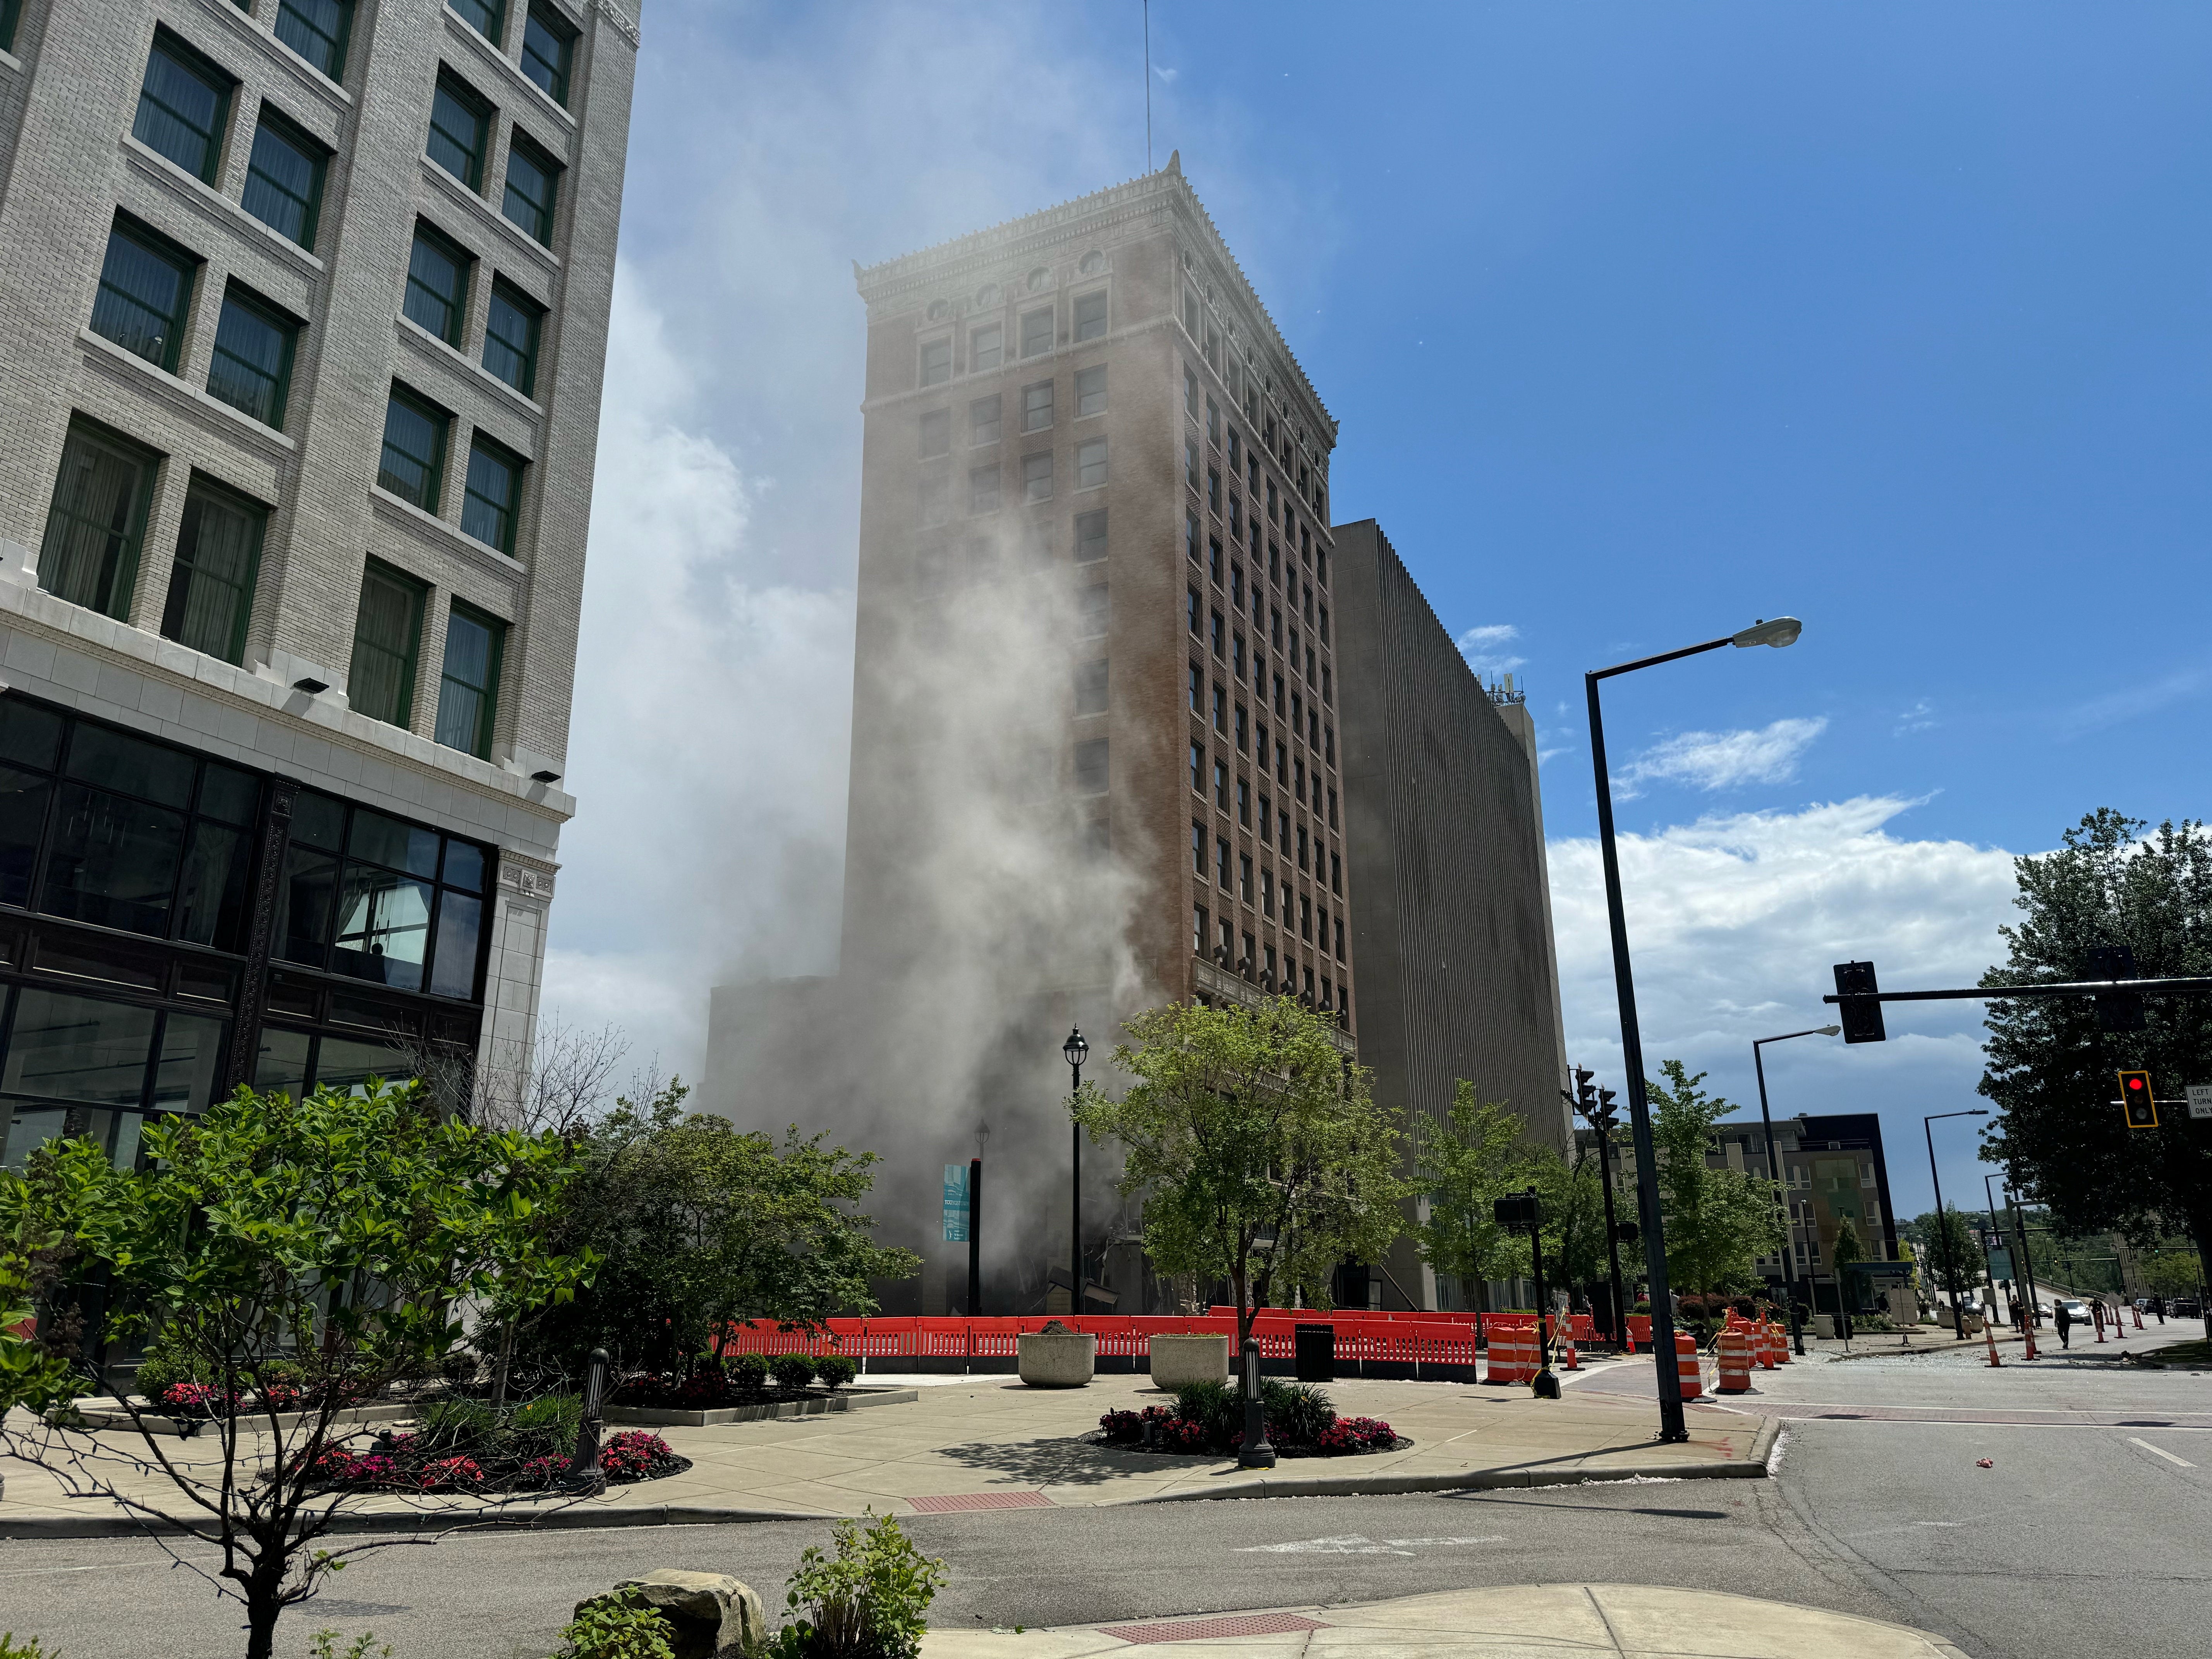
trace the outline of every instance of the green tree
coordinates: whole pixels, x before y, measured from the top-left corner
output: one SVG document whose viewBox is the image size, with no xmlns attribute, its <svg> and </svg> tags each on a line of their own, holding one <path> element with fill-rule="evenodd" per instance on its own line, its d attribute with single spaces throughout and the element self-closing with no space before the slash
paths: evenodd
<svg viewBox="0 0 2212 1659">
<path fill-rule="evenodd" d="M 2193 1297 L 2198 1293 L 2202 1284 L 2198 1262 L 2192 1251 L 2184 1250 L 2161 1250 L 2145 1264 L 2143 1279 L 2150 1293 L 2164 1297 Z"/>
<path fill-rule="evenodd" d="M 525 1334 L 525 1350 L 539 1364 L 558 1369 L 603 1346 L 623 1364 L 676 1370 L 709 1349 L 719 1357 L 737 1326 L 758 1322 L 816 1328 L 835 1314 L 870 1315 L 878 1307 L 870 1283 L 911 1276 L 920 1267 L 913 1253 L 874 1243 L 872 1217 L 854 1208 L 872 1188 L 875 1154 L 850 1152 L 790 1127 L 782 1139 L 741 1129 L 719 1115 L 684 1113 L 685 1087 L 678 1079 L 652 1090 L 641 1103 L 625 1099 L 584 1135 L 578 1153 L 582 1172 L 556 1234 L 565 1249 L 589 1249 L 601 1262 L 592 1287 L 566 1304 L 544 1310 Z"/>
<path fill-rule="evenodd" d="M 1471 1293 L 1487 1281 L 1525 1277 L 1530 1267 L 1526 1238 L 1498 1227 L 1492 1208 L 1497 1198 L 1528 1184 L 1526 1149 L 1521 1145 L 1522 1122 L 1503 1102 L 1479 1102 L 1474 1083 L 1462 1079 L 1447 1117 L 1419 1137 L 1414 1183 L 1429 1200 L 1427 1218 L 1412 1230 L 1421 1259 L 1438 1273 L 1455 1275 Z"/>
<path fill-rule="evenodd" d="M 1543 1218 L 1541 1232 L 1547 1288 L 1565 1290 L 1597 1282 L 1608 1275 L 1600 1158 L 1595 1148 L 1577 1145 L 1571 1158 L 1549 1147 L 1531 1147 L 1524 1159 L 1522 1184 L 1538 1188 Z"/>
<path fill-rule="evenodd" d="M 1778 1211 L 1778 1188 L 1772 1181 L 1707 1163 L 1717 1123 L 1737 1109 L 1731 1103 L 1701 1090 L 1705 1073 L 1689 1074 L 1680 1060 L 1662 1062 L 1663 1080 L 1647 1080 L 1669 1279 L 1677 1289 L 1707 1294 L 1736 1289 L 1753 1276 L 1755 1259 L 1782 1249 L 1786 1238 Z"/>
<path fill-rule="evenodd" d="M 1947 1203 L 1940 1218 L 1934 1212 L 1922 1213 L 1910 1224 L 1911 1236 L 1917 1245 L 1921 1271 L 1931 1285 L 1954 1295 L 1963 1295 L 1982 1283 L 1985 1273 L 1985 1256 L 1968 1217 L 1954 1205 Z"/>
<path fill-rule="evenodd" d="M 1240 1347 L 1260 1304 L 1297 1292 L 1316 1307 L 1330 1307 L 1332 1273 L 1342 1261 L 1376 1261 L 1401 1231 L 1399 1206 L 1408 1190 L 1396 1177 L 1398 1131 L 1370 1093 L 1370 1074 L 1339 1054 L 1333 1022 L 1280 995 L 1250 1009 L 1178 1003 L 1139 1014 L 1126 1025 L 1133 1042 L 1115 1048 L 1115 1066 L 1138 1079 L 1118 1101 L 1088 1083 L 1069 1109 L 1095 1144 L 1110 1137 L 1123 1146 L 1127 1161 L 1117 1187 L 1125 1197 L 1143 1195 L 1145 1247 L 1162 1273 L 1230 1280 L 1238 1305 Z"/>
<path fill-rule="evenodd" d="M 320 1090 L 301 1100 L 244 1091 L 195 1117 L 166 1116 L 144 1131 L 147 1168 L 118 1171 L 92 1140 L 63 1141 L 34 1152 L 0 1210 L 33 1208 L 46 1235 L 65 1235 L 86 1262 L 106 1270 L 113 1304 L 135 1310 L 115 1328 L 145 1330 L 240 1411 L 214 1414 L 214 1455 L 156 1432 L 169 1419 L 126 1400 L 138 1445 L 118 1448 L 67 1425 L 11 1423 L 0 1440 L 11 1454 L 56 1472 L 72 1490 L 107 1496 L 137 1514 L 167 1522 L 218 1553 L 214 1585 L 246 1604 L 248 1659 L 269 1659 L 278 1616 L 375 1541 L 333 1551 L 314 1547 L 353 1494 L 322 1488 L 316 1468 L 325 1451 L 349 1437 L 341 1414 L 401 1379 L 434 1374 L 460 1336 L 457 1303 L 501 1293 L 520 1304 L 565 1297 L 590 1274 L 589 1256 L 547 1253 L 537 1220 L 574 1174 L 569 1150 L 558 1138 L 482 1129 L 441 1118 L 416 1087 L 372 1082 L 362 1095 Z M 164 1509 L 145 1495 L 145 1477 L 167 1478 L 183 1501 Z M 279 1384 L 301 1389 L 294 1417 Z"/>
<path fill-rule="evenodd" d="M 2212 1244 L 2212 1146 L 2176 1108 L 2183 1085 L 2212 1079 L 2212 997 L 2145 997 L 2142 1030 L 2107 1033 L 2087 998 L 1990 1001 L 1982 1092 L 2000 1109 L 1985 1133 L 1984 1157 L 2009 1166 L 2066 1234 L 2116 1231 L 2141 1248 L 2167 1232 L 2187 1232 L 2201 1253 Z M 2144 839 L 2145 822 L 2101 808 L 2064 833 L 2058 851 L 2015 860 L 2021 922 L 2005 929 L 2008 960 L 1984 976 L 1983 985 L 2064 981 L 2098 978 L 2092 953 L 2100 945 L 2129 945 L 2142 977 L 2212 975 L 2212 845 L 2199 822 L 2166 823 Z M 2171 1097 L 2155 1130 L 2128 1128 L 2116 1104 L 2116 1070 L 2149 1068 L 2154 1091 Z"/>
</svg>

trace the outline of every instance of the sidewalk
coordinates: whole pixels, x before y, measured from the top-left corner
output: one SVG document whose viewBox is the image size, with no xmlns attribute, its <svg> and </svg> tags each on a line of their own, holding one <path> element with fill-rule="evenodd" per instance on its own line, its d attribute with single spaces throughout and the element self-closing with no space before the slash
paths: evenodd
<svg viewBox="0 0 2212 1659">
<path fill-rule="evenodd" d="M 1449 1592 L 1371 1603 L 1025 1632 L 933 1630 L 923 1638 L 921 1659 L 1085 1659 L 1116 1654 L 1133 1646 L 1173 1641 L 1182 1651 L 1252 1659 L 1528 1659 L 1531 1656 L 1612 1656 L 1630 1659 L 1695 1654 L 1739 1659 L 1965 1659 L 1960 1650 L 1940 1638 L 1904 1626 L 1817 1609 L 1713 1592 L 1649 1586 L 1553 1583 Z"/>
<path fill-rule="evenodd" d="M 1239 1472 L 1233 1460 L 1151 1454 L 1083 1443 L 1103 1412 L 1164 1402 L 1144 1375 L 1103 1376 L 1081 1390 L 1039 1390 L 994 1374 L 919 1389 L 915 1401 L 850 1413 L 664 1431 L 665 1439 L 695 1466 L 681 1475 L 613 1488 L 604 1498 L 550 1506 L 532 1494 L 501 1504 L 411 1504 L 386 1496 L 348 1506 L 353 1528 L 448 1528 L 479 1514 L 573 1527 L 829 1516 L 860 1513 L 1106 1505 L 1196 1499 L 1448 1490 L 1626 1478 L 1761 1477 L 1776 1430 L 1766 1421 L 1692 1404 L 1688 1444 L 1656 1444 L 1653 1405 L 1622 1395 L 1571 1389 L 1561 1401 L 1535 1401 L 1525 1387 L 1348 1380 L 1327 1386 L 1340 1413 L 1385 1418 L 1412 1447 L 1357 1457 L 1283 1459 L 1273 1471 Z M 0 1536 L 130 1532 L 136 1528 L 107 1499 L 69 1498 L 46 1471 L 1 1459 Z M 165 1480 L 132 1477 L 131 1492 L 175 1510 L 179 1496 Z M 165 1449 L 211 1458 L 217 1448 L 208 1439 L 163 1442 Z M 102 1434 L 106 1447 L 128 1448 L 125 1435 Z"/>
</svg>

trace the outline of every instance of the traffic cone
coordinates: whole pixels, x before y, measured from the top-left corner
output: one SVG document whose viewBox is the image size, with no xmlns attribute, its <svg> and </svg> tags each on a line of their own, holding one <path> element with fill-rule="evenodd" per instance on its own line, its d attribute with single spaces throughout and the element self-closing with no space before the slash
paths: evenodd
<svg viewBox="0 0 2212 1659">
<path fill-rule="evenodd" d="M 2102 1303 L 2092 1303 L 2092 1309 L 2095 1341 L 2100 1344 L 2106 1342 Z"/>
<path fill-rule="evenodd" d="M 1994 1337 L 1994 1326 L 1990 1321 L 1984 1319 L 1984 1333 L 1988 1344 L 1988 1364 L 1990 1368 L 2001 1368 L 2001 1363 Z"/>
</svg>

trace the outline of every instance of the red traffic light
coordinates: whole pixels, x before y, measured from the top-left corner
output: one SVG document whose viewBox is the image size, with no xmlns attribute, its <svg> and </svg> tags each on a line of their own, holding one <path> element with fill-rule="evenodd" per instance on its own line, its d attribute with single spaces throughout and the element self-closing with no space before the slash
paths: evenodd
<svg viewBox="0 0 2212 1659">
<path fill-rule="evenodd" d="M 2158 1127 L 2155 1103 L 2148 1071 L 2140 1069 L 2126 1069 L 2118 1072 L 2126 1124 L 2131 1128 Z"/>
</svg>

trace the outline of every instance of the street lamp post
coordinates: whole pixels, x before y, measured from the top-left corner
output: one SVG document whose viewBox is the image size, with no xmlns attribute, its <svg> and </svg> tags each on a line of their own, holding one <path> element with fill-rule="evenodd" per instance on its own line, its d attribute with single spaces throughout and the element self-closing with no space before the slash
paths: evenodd
<svg viewBox="0 0 2212 1659">
<path fill-rule="evenodd" d="M 1730 646 L 1786 646 L 1795 641 L 1802 629 L 1796 618 L 1782 617 L 1704 643 L 1585 673 L 1599 828 L 1623 1045 L 1623 1059 L 1637 1167 L 1639 1217 L 1644 1242 L 1662 1442 L 1680 1443 L 1688 1440 L 1682 1405 L 1657 1185 L 1657 1169 L 1636 1009 L 1601 720 L 1601 682 L 1609 678 Z"/>
<path fill-rule="evenodd" d="M 1071 1179 L 1071 1314 L 1079 1318 L 1084 1313 L 1080 1176 L 1082 1129 L 1079 1121 L 1073 1128 Z M 1072 1071 L 1072 1103 L 1079 1097 L 1082 1082 L 1082 1068 L 1090 1047 L 1079 1029 L 1073 1027 L 1061 1051 Z"/>
<path fill-rule="evenodd" d="M 1769 1176 L 1778 1186 L 1778 1204 L 1783 1208 L 1786 1230 L 1783 1254 L 1785 1292 L 1789 1299 L 1791 1336 L 1796 1354 L 1802 1358 L 1805 1351 L 1795 1290 L 1794 1258 L 1795 1238 L 1794 1222 L 1788 1207 L 1764 1077 L 1762 1044 L 1812 1035 L 1832 1036 L 1840 1034 L 1840 1025 L 1832 1024 L 1757 1040 L 1753 1043 L 1755 1067 L 1761 1105 Z"/>
<path fill-rule="evenodd" d="M 1954 1263 L 1932 1142 L 1932 1122 L 1939 1119 L 1968 1115 L 1986 1116 L 1989 1113 L 1983 1108 L 1923 1115 L 1923 1130 L 1927 1142 L 1936 1200 L 1936 1220 L 1944 1259 L 1946 1284 L 1949 1288 L 1954 1329 L 1954 1340 L 1964 1340 L 1963 1319 L 1959 1303 L 1958 1276 Z"/>
</svg>

